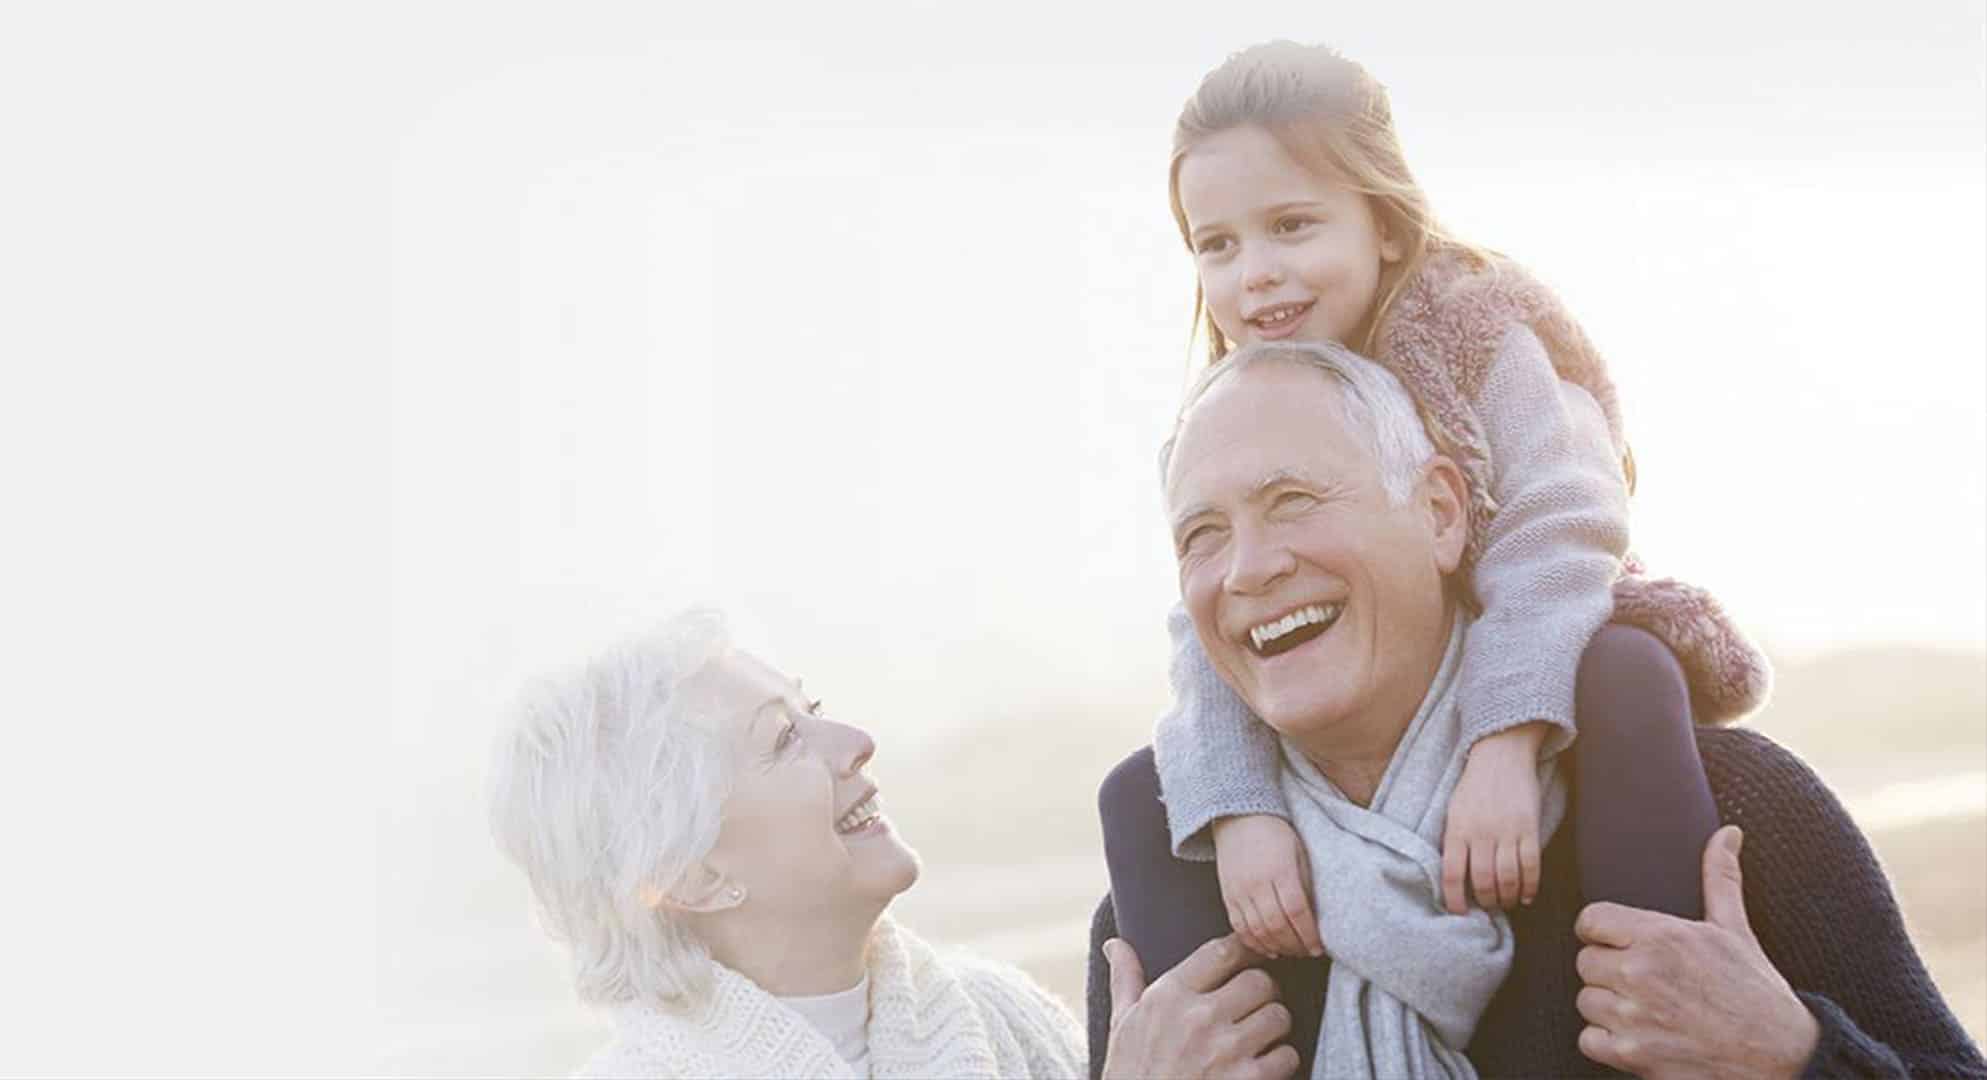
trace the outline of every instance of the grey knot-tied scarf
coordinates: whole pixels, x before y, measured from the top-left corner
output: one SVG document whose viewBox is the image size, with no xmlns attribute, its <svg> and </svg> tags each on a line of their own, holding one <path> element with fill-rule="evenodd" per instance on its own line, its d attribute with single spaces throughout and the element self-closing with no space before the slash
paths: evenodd
<svg viewBox="0 0 1987 1080">
<path fill-rule="evenodd" d="M 1467 756 L 1452 690 L 1466 624 L 1459 615 L 1437 674 L 1394 753 L 1369 807 L 1361 807 L 1345 797 L 1287 737 L 1281 781 L 1294 824 L 1309 853 L 1321 936 L 1332 962 L 1312 1078 L 1391 1077 L 1405 1078 L 1476 1077 L 1475 1069 L 1463 1053 L 1485 1008 L 1508 972 L 1515 951 L 1509 921 L 1503 914 L 1473 908 L 1459 917 L 1441 907 L 1441 843 L 1447 808 Z M 1566 791 L 1556 766 L 1540 764 L 1542 846 L 1565 816 Z"/>
</svg>

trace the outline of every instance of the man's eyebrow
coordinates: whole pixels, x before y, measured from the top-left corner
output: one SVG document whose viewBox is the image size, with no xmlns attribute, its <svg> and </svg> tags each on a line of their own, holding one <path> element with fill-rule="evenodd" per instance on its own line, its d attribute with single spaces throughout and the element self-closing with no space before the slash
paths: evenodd
<svg viewBox="0 0 1987 1080">
<path fill-rule="evenodd" d="M 1330 486 L 1299 470 L 1293 469 L 1276 469 L 1265 475 L 1253 486 L 1245 497 L 1245 501 L 1254 502 L 1261 501 L 1271 490 L 1292 483 L 1314 488 L 1322 488 Z M 1175 534 L 1191 520 L 1214 511 L 1213 504 L 1204 502 L 1185 507 L 1171 518 L 1171 528 Z"/>
<path fill-rule="evenodd" d="M 1250 501 L 1257 501 L 1266 495 L 1271 489 L 1293 483 L 1316 488 L 1329 486 L 1299 470 L 1291 469 L 1277 469 L 1267 474 L 1252 488 L 1247 497 Z"/>
</svg>

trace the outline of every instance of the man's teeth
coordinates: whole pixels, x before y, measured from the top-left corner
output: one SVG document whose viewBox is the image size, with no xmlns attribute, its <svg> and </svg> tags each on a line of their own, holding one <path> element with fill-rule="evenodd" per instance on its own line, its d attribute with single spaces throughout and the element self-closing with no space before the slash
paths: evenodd
<svg viewBox="0 0 1987 1080">
<path fill-rule="evenodd" d="M 880 816 L 877 795 L 873 793 L 845 814 L 837 823 L 835 828 L 838 833 L 848 833 L 856 831 L 868 825 Z"/>
<path fill-rule="evenodd" d="M 1294 630 L 1315 624 L 1328 623 L 1336 619 L 1343 609 L 1341 604 L 1311 605 L 1292 612 L 1281 618 L 1251 629 L 1250 633 L 1253 644 L 1259 650 Z"/>
</svg>

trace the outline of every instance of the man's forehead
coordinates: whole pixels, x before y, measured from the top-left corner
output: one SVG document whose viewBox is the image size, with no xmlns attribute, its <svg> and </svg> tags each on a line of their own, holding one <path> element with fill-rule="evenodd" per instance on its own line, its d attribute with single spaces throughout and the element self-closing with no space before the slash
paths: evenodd
<svg viewBox="0 0 1987 1080">
<path fill-rule="evenodd" d="M 1330 430 L 1338 425 L 1337 396 L 1341 389 L 1327 375 L 1286 364 L 1259 364 L 1227 378 L 1209 390 L 1187 413 L 1176 437 L 1166 476 L 1168 501 L 1177 501 L 1184 488 L 1214 482 L 1225 488 L 1241 486 L 1253 489 L 1275 479 L 1295 477 L 1321 481 L 1335 468 Z"/>
</svg>

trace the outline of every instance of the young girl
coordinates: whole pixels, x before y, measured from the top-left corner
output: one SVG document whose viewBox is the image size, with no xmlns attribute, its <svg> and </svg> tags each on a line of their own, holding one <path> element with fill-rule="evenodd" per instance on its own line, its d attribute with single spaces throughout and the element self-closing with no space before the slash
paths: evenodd
<svg viewBox="0 0 1987 1080">
<path fill-rule="evenodd" d="M 1538 760 L 1573 745 L 1578 857 L 1584 896 L 1699 918 L 1701 849 L 1718 822 L 1691 731 L 1693 721 L 1725 722 L 1757 706 L 1767 690 L 1766 662 L 1699 589 L 1641 577 L 1626 553 L 1626 522 L 1577 485 L 1564 484 L 1554 433 L 1515 424 L 1514 375 L 1545 371 L 1564 397 L 1588 396 L 1605 418 L 1619 458 L 1578 464 L 1607 484 L 1634 485 L 1613 386 L 1600 356 L 1554 296 L 1511 262 L 1443 234 L 1402 157 L 1384 89 L 1360 66 L 1328 49 L 1275 42 L 1240 52 L 1206 78 L 1179 118 L 1169 178 L 1173 212 L 1198 268 L 1196 308 L 1216 364 L 1231 347 L 1260 340 L 1335 340 L 1386 365 L 1414 395 L 1436 446 L 1464 471 L 1470 494 L 1471 539 L 1460 586 L 1478 615 L 1468 633 L 1458 691 L 1469 758 L 1449 806 L 1443 849 L 1443 904 L 1460 914 L 1470 888 L 1486 908 L 1529 904 L 1540 883 Z M 1320 956 L 1325 950 L 1309 900 L 1311 875 L 1278 784 L 1278 742 L 1212 670 L 1183 611 L 1173 615 L 1175 709 L 1157 724 L 1151 766 L 1136 756 L 1107 781 L 1101 797 L 1119 928 L 1155 976 L 1227 924 L 1266 956 Z M 1223 910 L 1203 919 L 1182 912 L 1164 855 L 1203 860 L 1213 854 Z M 1171 852 L 1155 852 L 1135 822 L 1162 792 Z"/>
</svg>

